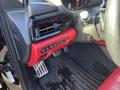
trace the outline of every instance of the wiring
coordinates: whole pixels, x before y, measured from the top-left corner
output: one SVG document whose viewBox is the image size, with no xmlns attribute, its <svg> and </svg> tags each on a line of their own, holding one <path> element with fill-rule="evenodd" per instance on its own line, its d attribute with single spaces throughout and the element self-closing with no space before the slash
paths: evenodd
<svg viewBox="0 0 120 90">
<path fill-rule="evenodd" d="M 97 20 L 99 19 L 97 19 L 100 14 L 101 11 L 99 11 L 95 16 L 95 28 L 99 38 L 102 39 L 100 34 L 99 33 L 97 26 Z"/>
</svg>

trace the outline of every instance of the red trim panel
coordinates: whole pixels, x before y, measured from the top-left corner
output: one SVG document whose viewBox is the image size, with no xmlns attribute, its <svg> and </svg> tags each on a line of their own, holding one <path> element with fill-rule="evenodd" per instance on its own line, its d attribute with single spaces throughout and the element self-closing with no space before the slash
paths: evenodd
<svg viewBox="0 0 120 90">
<path fill-rule="evenodd" d="M 60 34 L 49 38 L 38 42 L 32 44 L 32 48 L 31 55 L 30 59 L 28 63 L 28 66 L 31 67 L 35 64 L 36 64 L 42 60 L 44 60 L 51 56 L 53 53 L 61 49 L 66 46 L 68 46 L 71 42 L 72 41 L 75 39 L 76 35 L 76 30 L 74 28 L 70 28 L 66 30 Z"/>
<path fill-rule="evenodd" d="M 118 68 L 115 70 L 114 71 L 109 77 L 98 89 L 99 90 L 120 90 L 120 68 Z"/>
<path fill-rule="evenodd" d="M 96 41 L 96 45 L 97 43 L 98 45 L 106 47 L 106 45 L 105 40 L 100 40 Z"/>
</svg>

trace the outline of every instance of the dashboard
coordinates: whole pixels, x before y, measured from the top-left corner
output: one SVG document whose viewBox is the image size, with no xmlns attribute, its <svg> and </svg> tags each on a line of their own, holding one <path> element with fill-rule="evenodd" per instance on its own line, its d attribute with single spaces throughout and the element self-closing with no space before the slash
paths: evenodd
<svg viewBox="0 0 120 90">
<path fill-rule="evenodd" d="M 67 10 L 71 11 L 75 11 L 83 9 L 92 8 L 92 7 L 104 5 L 105 0 L 61 0 L 62 4 Z"/>
<path fill-rule="evenodd" d="M 25 63 L 26 64 L 30 67 L 31 67 L 41 61 L 45 60 L 51 56 L 54 53 L 58 51 L 71 44 L 71 42 L 75 39 L 76 35 L 76 31 L 73 27 L 73 16 L 59 11 L 58 7 L 50 3 L 40 1 L 42 2 L 40 2 L 36 4 L 36 2 L 32 2 L 28 3 L 28 8 L 27 10 L 23 9 L 8 11 L 7 14 L 10 20 L 10 26 L 14 28 L 14 29 L 10 30 L 13 32 L 13 36 L 15 41 L 21 62 Z"/>
<path fill-rule="evenodd" d="M 19 56 L 21 61 L 26 64 L 30 67 L 39 62 L 45 60 L 51 55 L 59 50 L 64 48 L 64 47 L 69 45 L 75 39 L 76 35 L 76 31 L 74 27 L 77 21 L 72 14 L 61 12 L 61 10 L 59 10 L 61 6 L 65 8 L 62 8 L 62 11 L 66 10 L 71 12 L 78 11 L 86 9 L 91 8 L 102 5 L 104 0 L 58 0 L 58 2 L 55 1 L 57 0 L 28 0 L 31 1 L 28 5 L 27 10 L 26 9 L 22 9 L 18 10 L 8 11 L 7 14 L 10 20 L 10 24 L 13 28 L 12 30 L 16 45 L 18 50 Z M 48 2 L 44 2 L 46 1 L 54 1 L 54 3 L 62 2 L 61 3 L 61 5 L 55 5 L 55 4 Z M 40 1 L 38 2 L 35 1 Z M 35 56 L 36 54 L 36 58 Z"/>
</svg>

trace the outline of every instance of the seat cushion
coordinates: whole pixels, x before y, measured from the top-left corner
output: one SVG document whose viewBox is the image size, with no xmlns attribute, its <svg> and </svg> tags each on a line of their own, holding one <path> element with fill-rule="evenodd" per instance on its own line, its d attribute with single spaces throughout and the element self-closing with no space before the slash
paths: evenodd
<svg viewBox="0 0 120 90">
<path fill-rule="evenodd" d="M 104 81 L 102 85 L 97 89 L 100 90 L 120 90 L 120 68 L 118 68 L 114 70 L 112 74 L 108 77 L 108 79 Z"/>
</svg>

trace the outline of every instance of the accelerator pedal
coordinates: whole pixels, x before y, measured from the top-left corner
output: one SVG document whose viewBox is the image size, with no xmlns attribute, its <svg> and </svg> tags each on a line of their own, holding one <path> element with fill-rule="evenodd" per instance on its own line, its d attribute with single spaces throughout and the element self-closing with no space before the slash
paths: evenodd
<svg viewBox="0 0 120 90">
<path fill-rule="evenodd" d="M 40 78 L 47 74 L 48 72 L 48 70 L 44 62 L 42 61 L 32 67 L 34 68 L 34 69 L 38 77 L 39 78 Z"/>
</svg>

